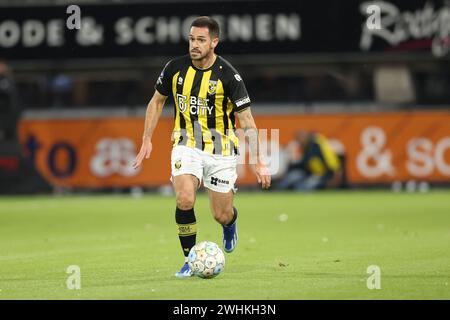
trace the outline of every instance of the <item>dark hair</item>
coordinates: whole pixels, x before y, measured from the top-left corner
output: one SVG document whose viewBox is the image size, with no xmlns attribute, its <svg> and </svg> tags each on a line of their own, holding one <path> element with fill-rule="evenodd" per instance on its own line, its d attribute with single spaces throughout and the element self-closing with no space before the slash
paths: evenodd
<svg viewBox="0 0 450 320">
<path fill-rule="evenodd" d="M 201 16 L 197 18 L 192 22 L 191 27 L 207 27 L 211 38 L 215 38 L 215 37 L 219 38 L 220 32 L 220 30 L 218 22 L 214 19 L 208 16 Z"/>
</svg>

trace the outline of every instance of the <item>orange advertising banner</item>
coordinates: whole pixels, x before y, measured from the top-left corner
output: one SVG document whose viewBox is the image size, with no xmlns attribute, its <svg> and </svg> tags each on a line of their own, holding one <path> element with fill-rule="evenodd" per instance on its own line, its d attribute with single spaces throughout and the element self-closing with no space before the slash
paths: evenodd
<svg viewBox="0 0 450 320">
<path fill-rule="evenodd" d="M 275 178 L 284 175 L 287 164 L 287 147 L 298 130 L 316 131 L 327 137 L 335 148 L 345 155 L 348 183 L 364 184 L 389 183 L 395 181 L 416 180 L 434 182 L 450 182 L 450 112 L 442 111 L 428 112 L 405 112 L 350 114 L 328 114 L 312 115 L 306 114 L 262 115 L 255 116 L 262 140 L 267 142 L 271 153 L 267 158 Z M 170 184 L 170 165 L 172 118 L 161 118 L 153 138 L 153 149 L 150 159 L 146 160 L 141 168 L 135 170 L 131 168 L 131 164 L 140 147 L 144 122 L 142 118 L 94 118 L 92 119 L 51 119 L 47 120 L 29 119 L 22 119 L 19 126 L 19 136 L 26 156 L 31 158 L 40 174 L 53 185 L 69 187 L 94 188 L 145 186 L 156 186 Z M 248 165 L 240 165 L 238 169 L 238 185 L 256 185 L 256 179 Z M 241 143 L 241 160 L 245 159 L 245 143 Z"/>
</svg>

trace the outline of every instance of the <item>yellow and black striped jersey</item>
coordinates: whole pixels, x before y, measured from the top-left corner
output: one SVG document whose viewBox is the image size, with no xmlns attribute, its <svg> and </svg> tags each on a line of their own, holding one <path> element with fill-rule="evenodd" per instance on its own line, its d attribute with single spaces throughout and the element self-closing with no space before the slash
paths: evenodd
<svg viewBox="0 0 450 320">
<path fill-rule="evenodd" d="M 218 55 L 212 67 L 205 69 L 198 69 L 193 65 L 189 55 L 170 60 L 164 68 L 157 81 L 155 88 L 159 93 L 166 96 L 173 95 L 174 103 L 174 128 L 173 133 L 174 145 L 182 145 L 200 149 L 210 154 L 223 155 L 231 155 L 236 154 L 239 147 L 239 141 L 235 133 L 235 113 L 250 107 L 250 100 L 244 82 L 239 74 L 228 61 Z"/>
</svg>

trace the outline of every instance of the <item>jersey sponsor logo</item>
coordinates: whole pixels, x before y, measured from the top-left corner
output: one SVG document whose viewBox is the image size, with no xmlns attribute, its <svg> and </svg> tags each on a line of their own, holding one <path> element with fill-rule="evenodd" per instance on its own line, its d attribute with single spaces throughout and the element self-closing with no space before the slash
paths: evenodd
<svg viewBox="0 0 450 320">
<path fill-rule="evenodd" d="M 217 83 L 217 81 L 210 80 L 209 83 L 208 90 L 208 94 L 213 95 L 216 93 Z"/>
<path fill-rule="evenodd" d="M 186 111 L 187 107 L 187 101 L 186 103 L 187 97 L 183 95 L 177 93 L 176 97 L 177 99 L 179 109 L 181 113 L 184 113 Z"/>
<path fill-rule="evenodd" d="M 183 113 L 187 111 L 193 115 L 211 115 L 213 110 L 214 106 L 209 106 L 208 103 L 209 99 L 199 97 L 191 96 L 188 102 L 186 95 L 177 94 L 176 96 L 180 112 Z"/>
<path fill-rule="evenodd" d="M 250 103 L 250 99 L 247 95 L 246 97 L 240 99 L 236 101 L 236 106 L 239 107 L 247 103 Z"/>
<path fill-rule="evenodd" d="M 242 79 L 240 75 L 238 74 L 234 74 L 235 79 L 238 81 L 242 81 Z"/>
</svg>

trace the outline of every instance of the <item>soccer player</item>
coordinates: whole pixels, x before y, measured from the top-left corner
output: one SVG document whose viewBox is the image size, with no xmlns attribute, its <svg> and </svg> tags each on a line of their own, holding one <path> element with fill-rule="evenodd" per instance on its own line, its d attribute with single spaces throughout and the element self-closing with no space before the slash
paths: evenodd
<svg viewBox="0 0 450 320">
<path fill-rule="evenodd" d="M 148 105 L 146 113 L 142 146 L 133 164 L 134 169 L 139 167 L 144 159 L 148 159 L 152 150 L 152 136 L 168 95 L 173 95 L 175 109 L 173 134 L 172 132 L 173 147 L 171 155 L 171 177 L 176 197 L 176 208 L 175 219 L 178 226 L 178 235 L 185 258 L 183 267 L 175 275 L 180 278 L 188 277 L 192 275 L 187 262 L 189 252 L 196 242 L 196 219 L 194 211 L 196 192 L 202 181 L 208 192 L 212 214 L 217 222 L 223 226 L 223 242 L 224 250 L 229 253 L 235 249 L 238 238 L 236 221 L 238 216 L 238 211 L 233 205 L 233 198 L 236 190 L 234 186 L 237 176 L 236 170 L 239 141 L 235 133 L 235 115 L 239 120 L 240 126 L 246 133 L 252 133 L 257 139 L 249 139 L 250 151 L 255 156 L 254 172 L 263 189 L 269 188 L 271 183 L 270 174 L 259 153 L 259 140 L 257 136 L 257 128 L 250 109 L 250 99 L 241 76 L 229 62 L 214 52 L 219 42 L 219 24 L 213 19 L 206 16 L 195 18 L 191 25 L 189 37 L 189 54 L 169 61 L 165 66 L 156 82 L 154 95 Z"/>
</svg>

